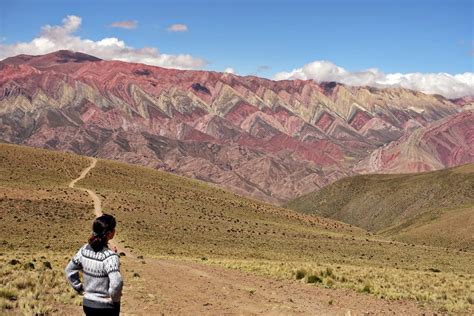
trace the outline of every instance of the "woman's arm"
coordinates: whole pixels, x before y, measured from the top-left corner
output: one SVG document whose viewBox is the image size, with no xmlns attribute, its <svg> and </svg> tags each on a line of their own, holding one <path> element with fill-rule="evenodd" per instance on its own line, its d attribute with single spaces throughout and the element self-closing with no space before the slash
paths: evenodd
<svg viewBox="0 0 474 316">
<path fill-rule="evenodd" d="M 120 262 L 118 254 L 113 254 L 104 261 L 105 265 L 105 269 L 108 275 L 109 279 L 109 294 L 113 302 L 120 302 L 121 296 L 122 296 L 123 280 L 120 271 Z"/>
<path fill-rule="evenodd" d="M 78 293 L 82 294 L 83 290 L 83 286 L 80 279 L 79 273 L 82 269 L 81 258 L 81 253 L 82 247 L 71 260 L 68 264 L 65 270 L 66 276 L 68 281 L 71 285 Z"/>
</svg>

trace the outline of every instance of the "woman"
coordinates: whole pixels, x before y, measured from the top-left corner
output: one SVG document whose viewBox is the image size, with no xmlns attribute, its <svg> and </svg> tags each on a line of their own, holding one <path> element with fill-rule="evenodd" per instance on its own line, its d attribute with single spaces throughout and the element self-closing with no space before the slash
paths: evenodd
<svg viewBox="0 0 474 316">
<path fill-rule="evenodd" d="M 116 252 L 108 249 L 108 241 L 114 238 L 116 222 L 115 217 L 105 214 L 93 220 L 93 231 L 88 243 L 81 248 L 69 263 L 65 270 L 67 278 L 72 287 L 80 294 L 84 294 L 83 303 L 83 308 L 86 315 L 119 315 L 120 311 L 120 301 L 122 293 L 123 282 L 120 272 L 120 264 L 119 257 Z M 83 283 L 81 283 L 79 272 L 83 271 Z"/>
</svg>

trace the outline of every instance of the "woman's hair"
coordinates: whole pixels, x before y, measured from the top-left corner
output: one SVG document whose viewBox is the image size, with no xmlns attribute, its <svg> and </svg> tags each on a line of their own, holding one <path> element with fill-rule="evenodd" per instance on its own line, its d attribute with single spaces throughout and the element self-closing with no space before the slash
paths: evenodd
<svg viewBox="0 0 474 316">
<path fill-rule="evenodd" d="M 104 214 L 102 216 L 98 217 L 94 220 L 92 228 L 93 232 L 88 241 L 89 244 L 95 252 L 102 250 L 103 247 L 107 246 L 107 233 L 113 231 L 116 226 L 116 220 L 112 215 Z"/>
</svg>

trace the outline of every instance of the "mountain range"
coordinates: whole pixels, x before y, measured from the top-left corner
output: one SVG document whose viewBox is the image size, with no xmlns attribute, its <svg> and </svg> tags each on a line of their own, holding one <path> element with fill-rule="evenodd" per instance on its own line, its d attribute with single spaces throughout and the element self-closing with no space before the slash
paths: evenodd
<svg viewBox="0 0 474 316">
<path fill-rule="evenodd" d="M 428 171 L 474 162 L 474 118 L 472 97 L 450 100 L 439 95 L 431 95 L 400 88 L 353 87 L 333 82 L 317 83 L 311 80 L 292 80 L 274 81 L 253 76 L 239 76 L 228 73 L 169 69 L 141 64 L 104 60 L 78 52 L 60 51 L 40 56 L 20 55 L 0 61 L 0 140 L 4 142 L 78 153 L 147 166 L 210 182 L 238 193 L 276 204 L 282 204 L 291 199 L 325 186 L 341 178 L 361 173 L 391 173 Z"/>
</svg>

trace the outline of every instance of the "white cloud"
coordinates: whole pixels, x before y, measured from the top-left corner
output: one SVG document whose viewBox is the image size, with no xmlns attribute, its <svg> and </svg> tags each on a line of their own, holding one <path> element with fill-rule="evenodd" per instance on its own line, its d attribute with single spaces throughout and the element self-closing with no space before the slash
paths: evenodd
<svg viewBox="0 0 474 316">
<path fill-rule="evenodd" d="M 138 25 L 138 22 L 134 20 L 129 20 L 127 21 L 118 21 L 111 24 L 110 23 L 110 27 L 120 28 L 127 29 L 136 29 Z"/>
<path fill-rule="evenodd" d="M 81 52 L 96 56 L 103 59 L 142 63 L 165 67 L 183 69 L 201 69 L 207 63 L 203 60 L 187 54 L 173 55 L 160 53 L 158 49 L 153 47 L 135 48 L 129 46 L 123 41 L 115 37 L 104 38 L 100 40 L 96 41 L 89 39 L 84 39 L 74 34 L 79 28 L 82 21 L 81 17 L 75 16 L 68 16 L 62 20 L 62 26 L 53 26 L 47 25 L 42 28 L 40 35 L 29 42 L 21 42 L 13 44 L 4 44 L 0 43 L 0 59 L 21 54 L 38 55 L 44 54 L 63 49 Z"/>
<path fill-rule="evenodd" d="M 440 94 L 449 98 L 455 98 L 470 95 L 474 95 L 474 73 L 468 72 L 461 74 L 452 75 L 447 73 L 396 73 L 386 74 L 377 69 L 373 68 L 356 72 L 351 72 L 328 61 L 315 61 L 293 70 L 289 72 L 281 72 L 276 74 L 274 80 L 299 79 L 305 80 L 312 79 L 318 82 L 329 81 L 333 81 L 354 86 L 368 86 L 381 87 L 396 86 L 432 94 Z"/>
<path fill-rule="evenodd" d="M 224 68 L 224 73 L 226 73 L 235 74 L 235 70 L 233 68 L 229 67 L 225 69 Z"/>
<path fill-rule="evenodd" d="M 168 31 L 173 32 L 187 32 L 188 30 L 188 29 L 187 25 L 183 24 L 174 24 L 168 27 Z"/>
</svg>

